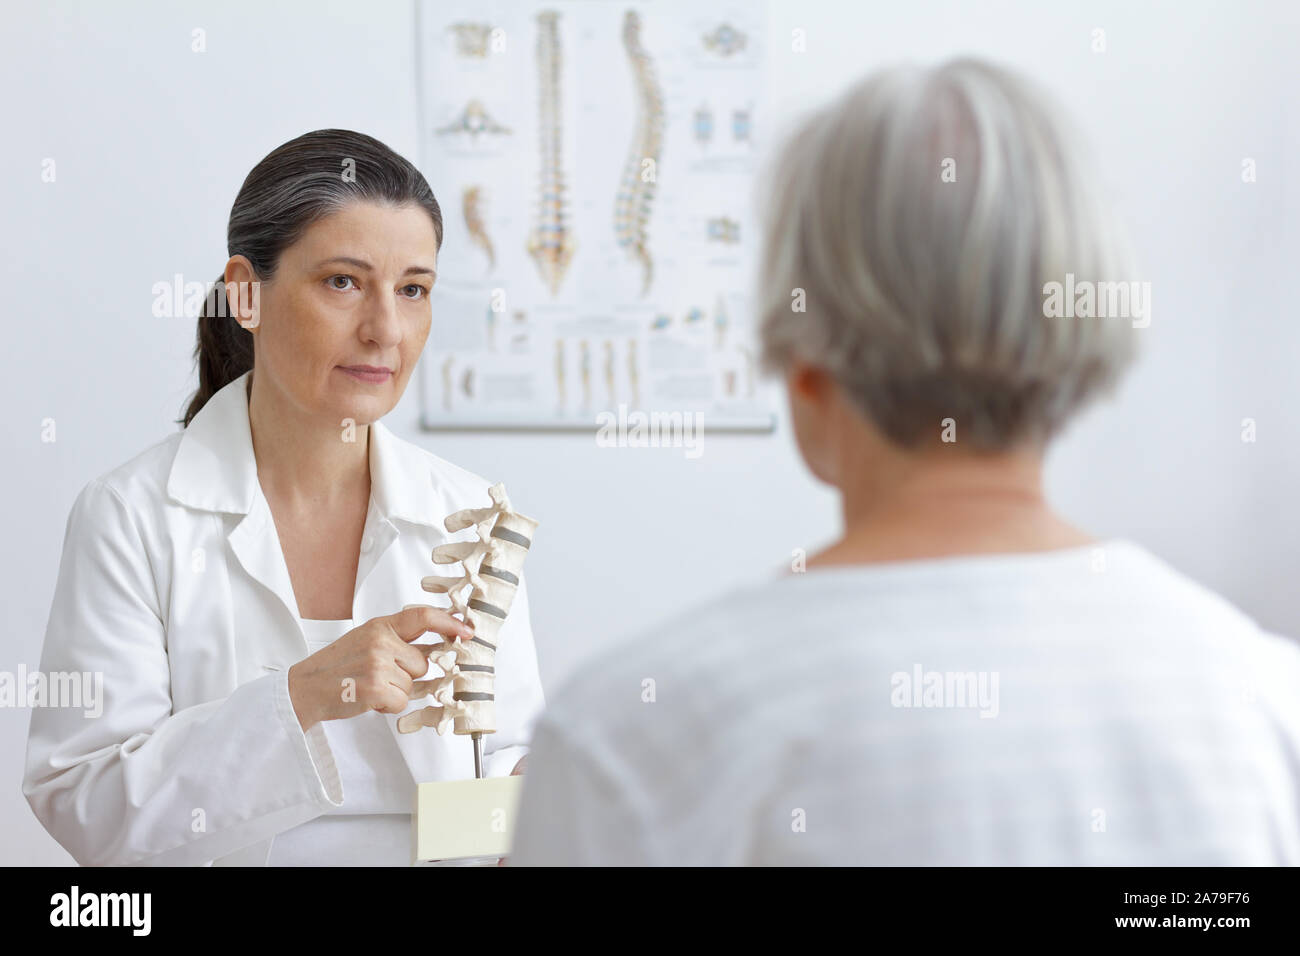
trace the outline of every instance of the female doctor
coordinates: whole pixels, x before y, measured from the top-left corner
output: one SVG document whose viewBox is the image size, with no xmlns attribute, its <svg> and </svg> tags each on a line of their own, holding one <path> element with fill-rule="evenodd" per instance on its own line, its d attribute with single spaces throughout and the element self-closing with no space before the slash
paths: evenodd
<svg viewBox="0 0 1300 956">
<path fill-rule="evenodd" d="M 421 173 L 369 135 L 320 129 L 281 145 L 255 166 L 239 190 L 228 223 L 228 262 L 198 322 L 199 384 L 179 431 L 85 486 L 71 510 L 41 661 L 41 671 L 102 674 L 102 714 L 94 719 L 77 709 L 36 708 L 29 732 L 24 794 L 46 829 L 82 865 L 409 865 L 414 783 L 474 776 L 469 739 L 427 730 L 397 735 L 397 716 L 434 702 L 419 692 L 430 646 L 473 633 L 421 587 L 435 545 L 476 537 L 473 528 L 449 535 L 441 522 L 454 510 L 487 506 L 489 482 L 398 438 L 379 422 L 400 400 L 430 332 L 430 294 L 443 234 L 440 207 Z M 544 704 L 522 579 L 496 657 L 498 732 L 485 738 L 485 774 L 520 772 L 533 722 Z"/>
</svg>

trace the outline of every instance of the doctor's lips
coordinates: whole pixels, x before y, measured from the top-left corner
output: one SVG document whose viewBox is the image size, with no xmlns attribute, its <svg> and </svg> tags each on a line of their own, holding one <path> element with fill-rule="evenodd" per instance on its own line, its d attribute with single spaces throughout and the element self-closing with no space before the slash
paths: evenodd
<svg viewBox="0 0 1300 956">
<path fill-rule="evenodd" d="M 388 381 L 392 374 L 392 370 L 384 367 L 365 365 L 356 365 L 354 366 L 338 366 L 338 368 L 358 381 L 373 384 L 382 384 Z"/>
</svg>

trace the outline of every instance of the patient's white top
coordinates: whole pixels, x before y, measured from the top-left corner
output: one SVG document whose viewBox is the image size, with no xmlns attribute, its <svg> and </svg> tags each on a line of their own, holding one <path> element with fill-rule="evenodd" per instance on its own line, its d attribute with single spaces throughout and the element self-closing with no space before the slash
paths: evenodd
<svg viewBox="0 0 1300 956">
<path fill-rule="evenodd" d="M 808 570 L 739 590 L 597 656 L 568 679 L 537 726 L 529 759 L 511 864 L 1300 864 L 1300 649 L 1289 640 L 1262 632 L 1246 615 L 1131 542 L 1114 540 L 1091 546 L 1034 554 L 973 556 Z"/>
<path fill-rule="evenodd" d="M 412 853 L 411 813 L 416 785 L 383 715 L 372 710 L 352 718 L 320 722 L 339 773 L 343 796 L 343 805 L 275 836 L 266 865 L 270 866 L 410 866 Z M 310 654 L 322 649 L 357 626 L 353 620 L 316 620 L 299 618 Z"/>
</svg>

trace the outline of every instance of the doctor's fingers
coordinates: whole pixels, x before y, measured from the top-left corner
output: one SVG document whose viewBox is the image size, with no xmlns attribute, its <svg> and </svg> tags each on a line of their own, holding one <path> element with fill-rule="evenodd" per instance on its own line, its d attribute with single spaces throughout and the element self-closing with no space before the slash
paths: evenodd
<svg viewBox="0 0 1300 956">
<path fill-rule="evenodd" d="M 388 615 L 385 619 L 396 636 L 406 642 L 412 641 L 424 634 L 431 631 L 449 638 L 463 637 L 467 638 L 472 637 L 474 632 L 472 626 L 453 617 L 447 610 L 429 605 L 409 605 L 396 614 Z"/>
<path fill-rule="evenodd" d="M 429 669 L 428 653 L 425 645 L 416 645 L 395 641 L 391 647 L 393 663 L 412 679 L 423 678 Z"/>
<path fill-rule="evenodd" d="M 377 693 L 372 703 L 372 709 L 381 713 L 390 714 L 399 714 L 409 706 L 413 681 L 407 673 L 399 668 L 393 668 L 388 681 Z"/>
</svg>

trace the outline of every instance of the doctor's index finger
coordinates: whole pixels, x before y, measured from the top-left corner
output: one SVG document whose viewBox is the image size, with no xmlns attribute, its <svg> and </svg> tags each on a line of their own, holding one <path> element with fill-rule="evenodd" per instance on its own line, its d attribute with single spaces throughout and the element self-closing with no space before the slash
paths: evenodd
<svg viewBox="0 0 1300 956">
<path fill-rule="evenodd" d="M 408 643 L 431 631 L 450 638 L 459 637 L 470 638 L 474 633 L 472 627 L 453 617 L 447 610 L 429 605 L 405 605 L 402 611 L 389 616 L 388 621 L 399 638 Z"/>
</svg>

